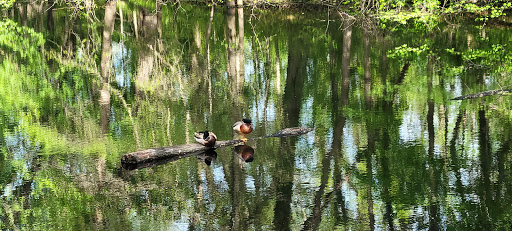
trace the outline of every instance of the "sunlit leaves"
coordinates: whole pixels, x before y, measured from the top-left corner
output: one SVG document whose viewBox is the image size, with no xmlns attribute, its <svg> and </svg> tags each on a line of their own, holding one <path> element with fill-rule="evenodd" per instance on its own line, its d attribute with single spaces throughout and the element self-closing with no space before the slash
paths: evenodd
<svg viewBox="0 0 512 231">
<path fill-rule="evenodd" d="M 491 68 L 497 71 L 505 70 L 506 71 L 512 71 L 512 66 L 508 65 L 512 60 L 512 52 L 507 46 L 507 44 L 492 44 L 489 49 L 484 49 L 480 48 L 476 49 L 469 49 L 462 52 L 456 51 L 453 49 L 446 49 L 447 52 L 454 55 L 459 55 L 466 63 L 466 67 L 479 68 Z"/>
<path fill-rule="evenodd" d="M 3 9 L 7 9 L 11 7 L 12 7 L 12 6 L 16 0 L 1 0 L 0 3 L 0 11 L 3 7 Z"/>
<path fill-rule="evenodd" d="M 20 26 L 15 22 L 10 19 L 6 19 L 0 22 L 0 50 L 5 54 L 13 53 L 19 55 L 21 58 L 26 59 L 30 62 L 34 62 L 36 60 L 40 58 L 40 55 L 38 58 L 39 47 L 44 43 L 43 35 L 34 31 L 34 29 Z"/>
<path fill-rule="evenodd" d="M 506 15 L 505 11 L 512 9 L 512 3 L 507 0 L 491 0 L 476 2 L 465 0 L 461 0 L 455 1 L 448 7 L 444 9 L 444 13 L 455 13 L 462 12 L 460 13 L 469 12 L 478 16 L 474 19 L 477 21 L 481 21 L 485 22 L 493 18 L 497 18 Z"/>
<path fill-rule="evenodd" d="M 505 67 L 510 58 L 506 41 L 508 33 L 503 33 L 504 40 L 495 42 L 487 48 L 470 43 L 464 30 L 454 30 L 450 27 L 431 32 L 430 22 L 409 18 L 396 28 L 377 35 L 370 34 L 370 52 L 364 52 L 360 28 L 353 27 L 348 61 L 344 60 L 342 50 L 348 46 L 336 22 L 331 20 L 328 29 L 325 22 L 312 24 L 299 17 L 291 24 L 270 13 L 268 18 L 254 23 L 254 27 L 247 26 L 244 40 L 246 65 L 243 93 L 238 99 L 246 100 L 239 108 L 248 108 L 249 112 L 271 109 L 277 112 L 255 113 L 269 128 L 259 128 L 254 132 L 272 130 L 287 120 L 279 110 L 289 105 L 298 105 L 301 123 L 317 127 L 313 139 L 305 148 L 285 145 L 288 141 L 257 142 L 259 160 L 250 164 L 240 176 L 252 176 L 257 192 L 249 191 L 240 203 L 251 221 L 257 220 L 264 229 L 275 220 L 276 198 L 284 196 L 275 192 L 276 180 L 294 182 L 293 198 L 307 203 L 293 203 L 294 228 L 299 228 L 314 202 L 312 194 L 319 187 L 296 184 L 299 173 L 292 161 L 307 163 L 308 173 L 315 177 L 322 174 L 315 165 L 317 159 L 333 160 L 334 164 L 323 166 L 335 174 L 327 173 L 326 194 L 338 186 L 339 171 L 348 172 L 345 192 L 354 192 L 353 200 L 358 204 L 348 208 L 345 203 L 331 203 L 330 195 L 321 207 L 335 207 L 333 211 L 349 208 L 359 229 L 367 229 L 367 199 L 376 200 L 374 210 L 379 217 L 386 201 L 392 209 L 392 222 L 401 224 L 404 230 L 413 226 L 407 221 L 418 215 L 415 209 L 430 205 L 426 198 L 431 191 L 441 199 L 447 194 L 433 192 L 426 178 L 440 179 L 442 172 L 437 169 L 431 177 L 427 171 L 429 166 L 454 166 L 446 157 L 443 164 L 429 161 L 425 154 L 425 114 L 427 101 L 435 102 L 435 145 L 443 146 L 453 126 L 453 117 L 447 117 L 448 131 L 441 125 L 445 95 L 453 92 L 451 83 L 459 80 L 464 69 L 456 63 L 460 56 L 464 62 L 482 63 L 486 60 L 500 61 Z M 161 48 L 151 52 L 166 51 L 158 56 L 158 65 L 183 66 L 182 72 L 165 71 L 155 72 L 149 81 L 163 81 L 157 86 L 168 86 L 180 80 L 188 82 L 179 85 L 185 102 L 176 95 L 170 97 L 155 96 L 154 92 L 162 91 L 164 96 L 172 90 L 155 87 L 143 89 L 135 83 L 137 94 L 127 87 L 111 98 L 109 124 L 112 134 L 99 137 L 97 91 L 89 85 L 93 81 L 86 70 L 95 70 L 94 62 L 84 62 L 83 55 L 98 57 L 98 50 L 85 51 L 88 44 L 100 44 L 100 38 L 83 35 L 98 28 L 78 29 L 86 25 L 75 25 L 77 56 L 71 51 L 68 58 L 60 53 L 46 51 L 46 56 L 59 67 L 40 75 L 31 74 L 38 66 L 23 66 L 23 60 L 7 58 L 0 71 L 1 108 L 7 111 L 19 130 L 41 145 L 42 170 L 25 178 L 35 177 L 30 207 L 23 207 L 26 199 L 5 202 L 6 221 L 22 213 L 22 225 L 29 218 L 63 229 L 72 229 L 65 220 L 72 217 L 74 224 L 91 224 L 93 216 L 139 222 L 143 228 L 169 223 L 175 215 L 198 214 L 201 224 L 215 223 L 221 227 L 230 223 L 229 209 L 235 204 L 228 186 L 217 191 L 216 182 L 207 178 L 224 171 L 230 182 L 230 168 L 221 167 L 232 154 L 225 149 L 210 169 L 200 167 L 194 157 L 165 165 L 127 173 L 119 171 L 119 156 L 125 151 L 137 150 L 133 142 L 141 142 L 142 148 L 185 143 L 190 132 L 197 128 L 222 130 L 217 134 L 229 137 L 233 107 L 229 92 L 229 81 L 225 79 L 227 42 L 224 38 L 222 13 L 215 13 L 210 43 L 212 94 L 200 85 L 211 79 L 189 75 L 190 60 L 180 57 L 195 54 L 201 60 L 205 46 L 192 50 L 194 29 L 203 38 L 207 27 L 206 13 L 189 6 L 178 10 L 175 19 L 169 11 L 163 10 Z M 123 38 L 135 67 L 144 47 L 128 36 Z M 408 120 L 418 120 L 417 127 L 404 126 L 420 134 L 404 142 L 399 130 Z M 288 84 L 285 79 L 294 77 L 287 68 L 293 64 L 304 67 L 306 78 Z M 22 160 L 2 165 L 8 182 L 10 169 L 25 174 Z M 293 84 L 298 97 L 283 103 L 282 89 Z M 320 227 L 329 231 L 335 226 L 325 221 L 339 222 L 324 211 Z M 281 94 L 272 87 L 277 79 L 272 65 L 279 65 Z M 349 83 L 342 89 L 342 63 L 347 63 Z M 429 9 L 435 2 L 415 2 L 414 7 Z M 248 62 L 268 55 L 270 65 Z M 496 39 L 498 33 L 487 31 L 487 41 Z M 298 55 L 307 57 L 304 62 L 291 62 Z M 210 114 L 205 109 L 211 96 L 213 100 Z M 259 45 L 255 40 L 265 41 L 267 37 L 271 43 Z M 456 154 L 462 161 L 471 162 L 465 156 Z M 390 1 L 399 8 L 404 1 Z M 20 51 L 7 47 L 9 55 Z M 499 107 L 498 113 L 506 113 L 506 107 Z M 299 32 L 290 33 L 291 28 L 302 28 Z M 375 143 L 374 153 L 366 146 Z M 353 150 L 360 150 L 356 157 L 352 159 Z M 338 152 L 330 151 L 336 145 L 340 145 Z M 331 136 L 336 129 L 344 134 Z M 367 81 L 372 89 L 363 89 Z M 93 178 L 101 172 L 105 178 Z M 332 198 L 338 197 L 342 193 L 334 192 Z M 502 134 L 506 129 L 491 131 Z M 475 86 L 470 83 L 464 89 L 470 89 Z M 138 128 L 139 138 L 132 134 Z M 434 71 L 426 75 L 426 67 Z M 128 196 L 116 198 L 121 192 Z M 362 77 L 369 72 L 369 80 Z M 128 81 L 137 78 L 131 74 Z M 260 206 L 255 213 L 253 205 Z M 467 188 L 474 189 L 471 181 Z M 254 200 L 253 193 L 261 197 Z M 485 81 L 496 79 L 493 75 Z M 79 37 L 92 38 L 83 41 Z"/>
<path fill-rule="evenodd" d="M 16 111 L 22 109 L 29 109 L 34 112 L 34 109 L 37 108 L 37 103 L 34 99 L 32 94 L 27 94 L 22 90 L 34 87 L 34 83 L 30 79 L 30 77 L 27 77 L 24 72 L 20 72 L 12 62 L 5 60 L 0 66 L 0 105 L 3 109 L 7 109 L 9 111 Z"/>
<path fill-rule="evenodd" d="M 396 46 L 394 50 L 390 50 L 388 53 L 388 57 L 393 58 L 407 60 L 411 60 L 420 55 L 426 53 L 429 49 L 427 45 L 425 44 L 419 47 L 410 47 L 406 44 L 401 45 L 397 47 Z"/>
</svg>

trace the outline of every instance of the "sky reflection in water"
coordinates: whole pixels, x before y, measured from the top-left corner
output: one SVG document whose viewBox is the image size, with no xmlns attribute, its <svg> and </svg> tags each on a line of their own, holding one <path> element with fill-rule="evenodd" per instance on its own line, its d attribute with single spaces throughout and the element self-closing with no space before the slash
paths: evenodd
<svg viewBox="0 0 512 231">
<path fill-rule="evenodd" d="M 110 75 L 105 79 L 101 76 L 105 63 L 101 61 L 104 42 L 101 23 L 79 18 L 69 24 L 65 24 L 66 12 L 52 9 L 10 19 L 14 27 L 2 27 L 1 32 L 21 40 L 4 42 L 0 50 L 7 54 L 0 69 L 0 127 L 2 155 L 0 178 L 1 194 L 0 229 L 118 229 L 230 230 L 334 230 L 441 229 L 460 230 L 509 228 L 512 199 L 510 195 L 510 125 L 509 98 L 504 96 L 465 101 L 449 101 L 454 97 L 509 85 L 507 64 L 493 63 L 493 57 L 485 57 L 485 70 L 472 67 L 478 60 L 462 60 L 474 51 L 487 51 L 495 44 L 507 45 L 502 52 L 510 54 L 510 30 L 488 25 L 482 29 L 463 23 L 458 30 L 449 29 L 454 25 L 439 21 L 431 31 L 417 25 L 396 25 L 395 30 L 373 29 L 337 18 L 327 26 L 322 13 L 297 14 L 294 19 L 277 12 L 257 12 L 258 17 L 249 18 L 248 10 L 231 11 L 216 7 L 207 41 L 210 8 L 186 6 L 177 11 L 168 5 L 158 17 L 142 10 L 142 20 L 159 22 L 153 27 L 146 24 L 135 33 L 132 15 L 141 9 L 125 8 L 124 32 L 120 33 L 120 19 L 116 18 L 112 35 Z M 123 154 L 149 148 L 191 143 L 193 131 L 213 130 L 220 140 L 232 139 L 232 123 L 245 117 L 252 118 L 255 129 L 248 137 L 253 138 L 270 134 L 287 127 L 305 126 L 316 129 L 304 136 L 253 140 L 247 143 L 254 151 L 253 161 L 247 161 L 232 147 L 218 149 L 209 166 L 203 157 L 194 155 L 132 170 L 123 169 L 119 160 Z M 413 48 L 428 45 L 429 50 L 417 55 L 392 56 L 403 43 Z M 36 36 L 28 28 L 44 36 L 43 44 L 34 43 Z M 97 15 L 100 22 L 106 13 L 101 8 Z M 456 55 L 446 51 L 452 48 L 464 54 Z M 26 48 L 22 54 L 17 42 Z"/>
</svg>

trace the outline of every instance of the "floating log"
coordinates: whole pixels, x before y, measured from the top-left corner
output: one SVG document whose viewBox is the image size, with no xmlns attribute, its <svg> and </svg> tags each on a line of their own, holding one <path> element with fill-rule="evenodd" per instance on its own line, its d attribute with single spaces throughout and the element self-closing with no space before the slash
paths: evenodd
<svg viewBox="0 0 512 231">
<path fill-rule="evenodd" d="M 203 153 L 211 149 L 216 149 L 238 144 L 243 144 L 242 140 L 225 140 L 223 141 L 217 141 L 214 147 L 207 147 L 197 143 L 177 145 L 168 147 L 154 148 L 129 153 L 122 156 L 121 161 L 123 166 L 137 165 L 143 163 L 166 159 L 171 159 L 163 162 L 168 162 L 186 157 Z M 302 135 L 311 131 L 314 129 L 302 127 L 296 127 L 292 128 L 286 128 L 270 135 L 256 138 L 249 140 L 255 140 L 270 137 L 285 137 Z"/>
<path fill-rule="evenodd" d="M 478 98 L 482 97 L 495 95 L 508 93 L 511 92 L 512 92 L 512 89 L 501 89 L 499 90 L 493 90 L 481 92 L 474 94 L 470 94 L 450 99 L 453 100 L 461 100 Z"/>
<path fill-rule="evenodd" d="M 300 127 L 294 127 L 292 128 L 286 128 L 270 135 L 266 136 L 262 137 L 264 138 L 269 137 L 282 137 L 297 136 L 305 134 L 313 130 L 312 128 Z"/>
<path fill-rule="evenodd" d="M 147 161 L 136 162 L 126 161 L 122 160 L 121 164 L 124 169 L 128 170 L 132 170 L 146 168 L 165 164 L 167 163 L 176 161 L 183 158 L 190 157 L 195 155 L 197 154 L 191 153 L 188 154 L 171 156 L 171 157 L 164 158 L 158 159 L 154 159 Z"/>
<path fill-rule="evenodd" d="M 186 144 L 167 147 L 155 148 L 138 151 L 126 154 L 122 156 L 121 161 L 122 163 L 131 164 L 139 163 L 167 158 L 185 156 L 189 156 L 199 154 L 204 152 L 212 148 L 201 145 L 197 143 L 193 143 L 191 144 Z M 236 144 L 243 143 L 241 140 L 227 140 L 225 141 L 217 141 L 213 148 L 219 148 Z"/>
<path fill-rule="evenodd" d="M 165 164 L 179 160 L 185 158 L 195 156 L 199 159 L 203 159 L 204 160 L 206 164 L 210 165 L 211 161 L 212 161 L 216 158 L 217 154 L 214 149 L 209 149 L 207 150 L 202 152 L 196 153 L 190 153 L 182 155 L 176 155 L 159 159 L 156 159 L 149 161 L 134 163 L 126 162 L 122 162 L 122 167 L 127 170 L 143 169 L 144 168 L 152 167 Z M 209 161 L 209 163 L 207 162 L 205 161 Z M 210 159 L 207 158 L 210 157 Z"/>
</svg>

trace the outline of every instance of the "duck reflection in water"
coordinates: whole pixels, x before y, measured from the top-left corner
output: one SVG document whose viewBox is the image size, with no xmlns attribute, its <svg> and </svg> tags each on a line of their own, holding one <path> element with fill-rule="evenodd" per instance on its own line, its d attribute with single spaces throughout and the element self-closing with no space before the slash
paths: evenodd
<svg viewBox="0 0 512 231">
<path fill-rule="evenodd" d="M 197 158 L 205 163 L 206 163 L 206 165 L 210 166 L 212 162 L 216 160 L 217 156 L 217 153 L 212 149 L 211 149 L 197 155 Z"/>
<path fill-rule="evenodd" d="M 253 148 L 249 146 L 244 144 L 245 145 L 239 145 L 234 147 L 233 149 L 236 154 L 242 161 L 246 163 L 251 162 L 254 160 L 254 150 Z"/>
</svg>

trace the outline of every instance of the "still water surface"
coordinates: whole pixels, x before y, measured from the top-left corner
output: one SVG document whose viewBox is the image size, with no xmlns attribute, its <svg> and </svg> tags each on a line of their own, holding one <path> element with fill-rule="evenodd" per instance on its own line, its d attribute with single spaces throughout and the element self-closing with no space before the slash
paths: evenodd
<svg viewBox="0 0 512 231">
<path fill-rule="evenodd" d="M 321 12 L 298 13 L 292 10 L 256 11 L 249 9 L 230 9 L 189 6 L 165 6 L 157 13 L 150 8 L 135 7 L 119 2 L 115 21 L 109 20 L 109 6 L 88 16 L 73 17 L 66 9 L 37 4 L 17 5 L 5 14 L 2 21 L 0 83 L 0 203 L 0 229 L 130 230 L 510 230 L 512 221 L 510 142 L 510 99 L 506 96 L 457 101 L 448 100 L 461 95 L 496 89 L 510 83 L 510 70 L 485 56 L 475 62 L 463 58 L 474 50 L 489 51 L 499 46 L 509 53 L 512 31 L 502 27 L 490 25 L 480 28 L 464 21 L 444 21 L 382 27 Z M 246 143 L 254 150 L 253 160 L 246 163 L 244 156 L 231 147 L 135 170 L 123 169 L 120 161 L 123 154 L 149 148 L 193 143 L 193 131 L 213 130 L 220 140 L 231 139 L 233 122 L 250 117 L 255 129 L 248 137 L 253 138 L 273 133 L 285 127 L 304 126 L 314 128 L 313 132 L 298 137 L 262 139 Z"/>
</svg>

